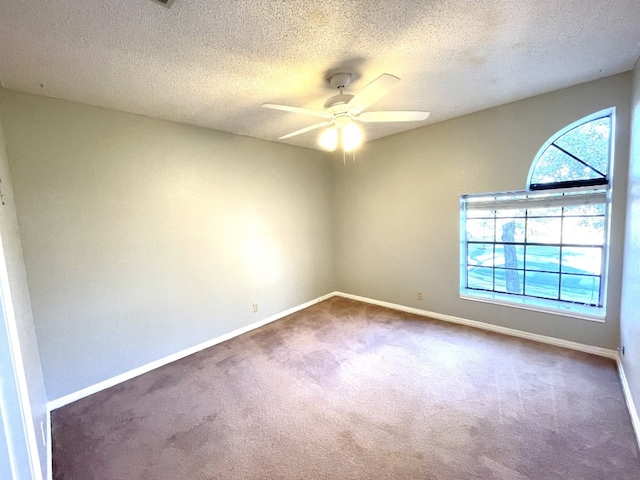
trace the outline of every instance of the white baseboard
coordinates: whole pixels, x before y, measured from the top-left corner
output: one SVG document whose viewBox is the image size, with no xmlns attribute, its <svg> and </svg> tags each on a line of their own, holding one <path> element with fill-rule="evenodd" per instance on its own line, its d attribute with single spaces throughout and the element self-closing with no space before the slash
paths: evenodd
<svg viewBox="0 0 640 480">
<path fill-rule="evenodd" d="M 118 375 L 59 398 L 47 402 L 48 410 L 51 411 L 93 394 L 121 383 L 175 361 L 258 328 L 332 297 L 337 293 L 333 292 L 258 321 L 228 333 L 154 361 Z"/>
<path fill-rule="evenodd" d="M 46 419 L 47 423 L 46 428 L 47 456 L 46 460 L 47 464 L 47 471 L 45 472 L 47 480 L 53 480 L 53 476 L 52 453 L 52 441 L 51 418 L 51 410 L 47 405 Z"/>
<path fill-rule="evenodd" d="M 618 369 L 626 404 L 630 415 L 632 424 L 638 445 L 640 449 L 640 415 L 635 405 L 629 386 L 625 373 L 621 359 L 617 358 Z"/>
<path fill-rule="evenodd" d="M 392 309 L 453 323 L 481 329 L 552 345 L 593 354 L 617 360 L 627 403 L 631 415 L 634 428 L 640 444 L 640 422 L 637 411 L 634 406 L 618 356 L 617 351 L 541 335 L 458 317 L 400 305 L 336 291 L 271 316 L 241 328 L 139 367 L 62 397 L 48 402 L 48 418 L 47 433 L 49 450 L 47 460 L 48 466 L 47 479 L 51 480 L 52 476 L 51 428 L 50 415 L 51 411 L 108 388 L 205 349 L 243 334 L 335 296 L 347 298 Z"/>
<path fill-rule="evenodd" d="M 336 291 L 335 295 L 343 297 L 388 308 L 448 322 L 472 327 L 521 338 L 552 345 L 588 353 L 616 360 L 618 356 L 617 350 L 606 349 L 601 347 L 593 346 L 528 332 L 486 323 L 468 319 L 405 306 Z"/>
<path fill-rule="evenodd" d="M 477 321 L 377 300 L 347 293 L 335 291 L 238 329 L 149 363 L 51 401 L 47 404 L 49 411 L 53 410 L 153 370 L 167 364 L 253 330 L 291 314 L 309 307 L 334 296 L 339 296 L 392 309 L 428 317 L 448 322 L 491 331 L 517 337 L 601 356 L 617 360 L 618 356 L 617 351 L 578 343 Z"/>
<path fill-rule="evenodd" d="M 468 319 L 429 311 L 341 292 L 335 291 L 243 327 L 228 333 L 154 361 L 118 375 L 59 398 L 47 402 L 49 412 L 85 397 L 101 391 L 175 361 L 260 327 L 337 295 L 338 296 L 431 318 L 517 337 L 579 351 L 618 360 L 618 351 L 560 339 Z"/>
</svg>

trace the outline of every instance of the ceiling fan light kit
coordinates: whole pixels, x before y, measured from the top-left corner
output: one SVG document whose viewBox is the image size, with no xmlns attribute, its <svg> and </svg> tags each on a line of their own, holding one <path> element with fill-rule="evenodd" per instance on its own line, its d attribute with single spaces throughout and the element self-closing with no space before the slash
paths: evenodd
<svg viewBox="0 0 640 480">
<path fill-rule="evenodd" d="M 354 123 L 350 122 L 344 126 L 341 130 L 342 138 L 342 143 L 343 149 L 347 152 L 353 151 L 361 145 L 363 140 L 363 134 L 360 128 Z"/>
<path fill-rule="evenodd" d="M 339 139 L 337 129 L 333 128 L 328 128 L 322 132 L 318 138 L 318 142 L 319 146 L 325 150 L 330 151 L 334 151 L 337 147 Z"/>
<path fill-rule="evenodd" d="M 333 75 L 328 79 L 330 84 L 339 90 L 339 94 L 331 97 L 324 103 L 324 110 L 317 110 L 267 103 L 262 107 L 323 118 L 325 121 L 306 127 L 283 136 L 278 139 L 285 139 L 324 127 L 329 127 L 321 133 L 317 140 L 322 149 L 334 151 L 339 145 L 344 152 L 352 152 L 363 143 L 364 135 L 362 130 L 355 122 L 367 123 L 421 121 L 429 117 L 429 112 L 419 111 L 393 111 L 363 112 L 369 107 L 384 96 L 400 79 L 394 75 L 383 74 L 370 83 L 356 95 L 346 94 L 342 90 L 349 86 L 352 78 L 352 74 L 341 72 Z"/>
<path fill-rule="evenodd" d="M 347 119 L 347 122 L 341 125 L 337 121 L 335 127 L 331 127 L 323 131 L 318 138 L 318 143 L 321 148 L 330 151 L 335 151 L 339 144 L 340 144 L 345 152 L 351 152 L 360 146 L 363 142 L 364 136 L 362 130 L 353 122 Z"/>
</svg>

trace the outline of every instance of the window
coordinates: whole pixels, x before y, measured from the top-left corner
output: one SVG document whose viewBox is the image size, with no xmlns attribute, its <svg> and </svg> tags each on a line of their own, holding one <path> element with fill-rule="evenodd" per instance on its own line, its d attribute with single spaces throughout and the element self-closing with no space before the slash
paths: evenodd
<svg viewBox="0 0 640 480">
<path fill-rule="evenodd" d="M 610 111 L 606 116 L 593 119 L 587 121 L 583 120 L 577 126 L 573 125 L 557 134 L 545 144 L 534 160 L 529 177 L 529 190 L 542 190 L 592 185 L 607 185 L 608 181 L 611 123 L 612 119 Z"/>
<path fill-rule="evenodd" d="M 557 133 L 542 147 L 533 162 L 530 171 L 527 191 L 465 195 L 461 196 L 461 294 L 463 298 L 487 301 L 599 320 L 605 317 L 606 262 L 608 230 L 610 151 L 613 111 L 607 110 L 581 120 Z"/>
</svg>

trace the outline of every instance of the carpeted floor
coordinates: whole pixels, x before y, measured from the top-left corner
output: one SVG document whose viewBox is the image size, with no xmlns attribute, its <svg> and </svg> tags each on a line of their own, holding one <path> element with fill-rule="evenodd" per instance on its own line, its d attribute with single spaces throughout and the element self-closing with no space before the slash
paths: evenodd
<svg viewBox="0 0 640 480">
<path fill-rule="evenodd" d="M 373 479 L 640 479 L 640 462 L 614 361 L 442 322 L 335 297 L 271 324 L 52 412 L 54 480 Z"/>
</svg>

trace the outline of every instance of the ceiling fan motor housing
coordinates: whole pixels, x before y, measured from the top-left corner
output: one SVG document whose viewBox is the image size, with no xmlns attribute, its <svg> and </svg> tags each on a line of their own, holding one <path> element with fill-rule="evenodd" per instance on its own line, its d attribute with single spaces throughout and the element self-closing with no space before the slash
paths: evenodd
<svg viewBox="0 0 640 480">
<path fill-rule="evenodd" d="M 352 98 L 354 98 L 354 95 L 348 94 L 341 94 L 330 97 L 325 103 L 324 108 L 328 110 L 333 114 L 346 113 L 348 109 L 347 105 Z"/>
</svg>

